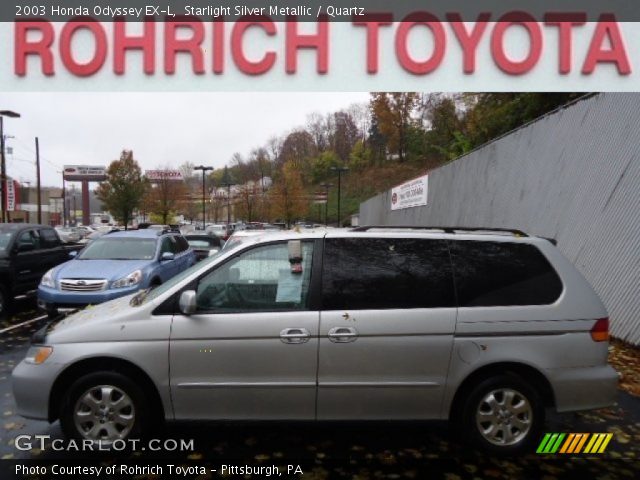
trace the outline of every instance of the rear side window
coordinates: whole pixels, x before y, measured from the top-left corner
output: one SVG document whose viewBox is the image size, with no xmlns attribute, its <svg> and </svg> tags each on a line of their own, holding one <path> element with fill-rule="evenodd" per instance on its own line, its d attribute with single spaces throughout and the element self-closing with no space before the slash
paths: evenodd
<svg viewBox="0 0 640 480">
<path fill-rule="evenodd" d="M 323 310 L 375 309 L 393 309 L 455 307 L 455 301 L 452 272 L 448 247 L 445 241 L 424 239 L 333 238 L 325 240 L 325 250 L 323 264 Z"/>
<path fill-rule="evenodd" d="M 545 257 L 535 246 L 527 244 L 473 241 L 451 241 L 451 248 L 458 299 L 460 307 L 490 306 L 546 305 L 555 302 L 561 294 L 562 286 L 560 278 Z"/>
<path fill-rule="evenodd" d="M 181 236 L 175 236 L 177 251 L 177 253 L 185 251 L 189 248 L 189 245 L 185 238 Z"/>
<path fill-rule="evenodd" d="M 59 242 L 57 234 L 53 229 L 41 229 L 40 234 L 44 248 L 49 248 L 57 246 Z"/>
</svg>

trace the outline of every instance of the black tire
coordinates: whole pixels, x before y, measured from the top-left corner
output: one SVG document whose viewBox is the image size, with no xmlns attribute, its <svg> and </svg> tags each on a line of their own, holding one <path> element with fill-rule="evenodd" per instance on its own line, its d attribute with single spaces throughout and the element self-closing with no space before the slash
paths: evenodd
<svg viewBox="0 0 640 480">
<path fill-rule="evenodd" d="M 57 308 L 48 308 L 47 307 L 46 312 L 48 319 L 52 320 L 58 317 L 59 315 Z"/>
<path fill-rule="evenodd" d="M 103 437 L 110 432 L 106 430 L 114 428 L 122 434 L 117 437 L 123 440 L 130 438 L 141 438 L 148 431 L 150 419 L 143 390 L 130 378 L 117 372 L 106 371 L 87 374 L 74 382 L 64 395 L 61 405 L 59 415 L 61 425 L 63 432 L 67 438 L 79 440 L 88 439 L 96 440 L 102 438 L 107 444 L 110 440 Z M 83 428 L 87 431 L 94 424 L 97 431 L 103 429 L 102 434 L 98 433 L 97 438 L 83 433 L 76 425 L 74 414 L 79 407 L 85 414 L 87 409 L 83 406 L 88 402 L 81 402 L 81 395 L 84 399 L 89 391 L 93 401 L 100 399 L 100 404 L 94 403 L 96 410 L 101 407 L 108 407 L 100 410 L 100 414 L 106 415 L 104 422 L 96 422 L 93 413 L 88 413 L 89 417 Z M 113 409 L 112 413 L 107 412 L 110 400 L 117 401 L 123 397 L 117 395 L 119 391 L 126 395 L 125 399 L 130 400 L 132 408 Z M 118 421 L 108 420 L 115 415 L 126 416 L 131 414 L 133 411 L 133 421 L 129 428 L 119 430 Z M 100 395 L 104 390 L 100 387 L 112 387 L 112 399 L 106 399 Z"/>
<path fill-rule="evenodd" d="M 462 406 L 460 431 L 477 448 L 492 455 L 507 456 L 532 452 L 540 438 L 545 419 L 545 407 L 537 390 L 515 374 L 507 373 L 488 378 L 473 387 Z"/>
</svg>

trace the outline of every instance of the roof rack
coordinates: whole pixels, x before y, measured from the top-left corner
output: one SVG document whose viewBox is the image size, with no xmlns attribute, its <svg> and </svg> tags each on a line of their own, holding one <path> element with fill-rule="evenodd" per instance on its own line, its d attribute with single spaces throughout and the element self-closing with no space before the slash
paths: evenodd
<svg viewBox="0 0 640 480">
<path fill-rule="evenodd" d="M 374 226 L 362 226 L 356 227 L 351 230 L 353 232 L 365 232 L 374 229 L 385 229 L 392 230 L 396 229 L 413 230 L 440 230 L 445 233 L 452 234 L 459 232 L 488 232 L 500 234 L 510 234 L 517 237 L 528 237 L 528 234 L 520 230 L 516 229 L 481 227 L 467 227 L 449 226 L 445 227 L 441 226 Z"/>
</svg>

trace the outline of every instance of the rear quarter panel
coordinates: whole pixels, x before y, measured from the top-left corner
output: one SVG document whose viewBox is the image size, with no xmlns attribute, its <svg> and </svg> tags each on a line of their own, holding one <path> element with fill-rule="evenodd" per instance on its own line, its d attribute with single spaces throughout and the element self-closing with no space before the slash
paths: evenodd
<svg viewBox="0 0 640 480">
<path fill-rule="evenodd" d="M 608 316 L 605 307 L 593 289 L 572 264 L 548 241 L 541 239 L 532 239 L 527 242 L 535 244 L 554 267 L 561 279 L 563 286 L 562 293 L 556 301 L 549 305 L 497 307 L 467 307 L 459 308 L 442 413 L 444 418 L 448 416 L 452 401 L 458 388 L 467 377 L 480 368 L 490 365 L 509 362 L 518 363 L 535 368 L 549 380 L 555 393 L 560 387 L 553 380 L 562 376 L 557 373 L 565 370 L 603 367 L 607 364 L 608 342 L 593 342 L 589 332 L 597 319 Z"/>
</svg>

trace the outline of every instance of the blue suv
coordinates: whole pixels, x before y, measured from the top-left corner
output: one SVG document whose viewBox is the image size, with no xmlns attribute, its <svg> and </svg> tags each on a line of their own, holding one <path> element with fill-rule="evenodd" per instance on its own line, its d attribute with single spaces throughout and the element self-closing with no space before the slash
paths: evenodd
<svg viewBox="0 0 640 480">
<path fill-rule="evenodd" d="M 56 316 L 59 308 L 77 308 L 92 304 L 96 304 L 127 295 L 141 289 L 157 286 L 196 263 L 196 255 L 182 235 L 176 233 L 151 229 L 109 233 L 93 241 L 71 260 L 50 270 L 43 276 L 38 289 L 38 306 L 52 316 Z"/>
</svg>

